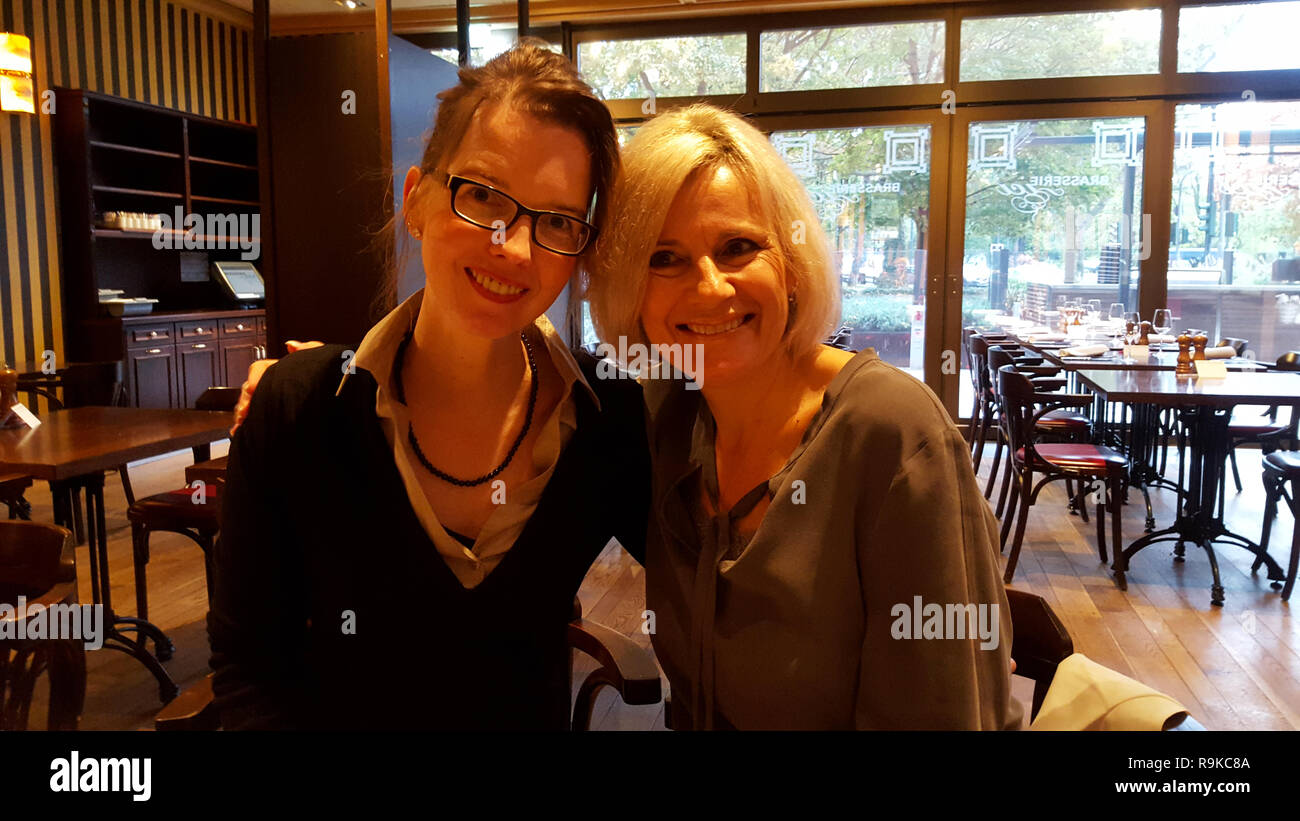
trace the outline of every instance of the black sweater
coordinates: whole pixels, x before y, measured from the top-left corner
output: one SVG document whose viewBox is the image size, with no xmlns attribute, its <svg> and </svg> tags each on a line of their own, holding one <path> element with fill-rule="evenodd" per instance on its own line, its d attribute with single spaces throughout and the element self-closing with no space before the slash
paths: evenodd
<svg viewBox="0 0 1300 821">
<path fill-rule="evenodd" d="M 331 345 L 289 356 L 265 371 L 245 421 L 231 442 L 221 535 L 214 554 L 214 597 L 208 621 L 217 705 L 226 728 L 397 728 L 402 729 L 563 728 L 569 719 L 570 689 L 566 630 L 574 597 L 592 561 L 613 536 L 640 561 L 644 552 L 650 473 L 641 391 L 633 380 L 598 380 L 593 357 L 575 350 L 579 364 L 601 401 L 599 412 L 584 391 L 575 391 L 578 423 L 530 520 L 512 548 L 482 583 L 471 589 L 463 588 L 424 531 L 411 505 L 374 411 L 376 384 L 369 372 L 358 368 L 339 391 L 343 346 Z"/>
</svg>

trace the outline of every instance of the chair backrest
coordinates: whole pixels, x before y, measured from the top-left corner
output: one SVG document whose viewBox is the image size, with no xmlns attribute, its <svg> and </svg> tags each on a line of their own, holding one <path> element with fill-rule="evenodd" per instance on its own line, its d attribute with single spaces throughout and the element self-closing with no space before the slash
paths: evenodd
<svg viewBox="0 0 1300 821">
<path fill-rule="evenodd" d="M 33 598 L 47 592 L 59 584 L 75 580 L 75 565 L 71 548 L 71 533 L 68 529 L 52 524 L 23 521 L 0 521 L 0 602 L 13 603 L 20 595 Z"/>
<path fill-rule="evenodd" d="M 1059 664 L 1074 653 L 1073 642 L 1068 632 L 1044 599 L 1034 594 L 1007 588 L 1006 591 L 1013 631 L 1012 657 L 1016 663 L 1016 674 L 1032 679 L 1035 683 L 1030 720 L 1037 715 Z"/>
<path fill-rule="evenodd" d="M 1300 371 L 1300 352 L 1296 351 L 1289 351 L 1278 357 L 1276 361 L 1276 368 L 1279 370 L 1292 371 Z"/>
<path fill-rule="evenodd" d="M 971 380 L 977 396 L 986 394 L 991 387 L 988 375 L 988 365 L 987 354 L 989 345 L 986 339 L 980 334 L 973 334 L 968 338 Z"/>
<path fill-rule="evenodd" d="M 201 393 L 195 402 L 195 409 L 209 411 L 232 411 L 238 402 L 241 392 L 241 388 L 229 387 L 210 387 Z"/>
<path fill-rule="evenodd" d="M 997 393 L 1001 407 L 1004 429 L 1010 441 L 1009 445 L 1012 453 L 1024 447 L 1027 460 L 1032 452 L 1033 433 L 1036 422 L 1036 390 L 1029 378 L 1016 370 L 1015 364 L 1005 364 L 998 369 L 997 374 L 998 385 Z"/>
<path fill-rule="evenodd" d="M 63 406 L 70 408 L 93 406 L 116 406 L 124 404 L 125 394 L 124 363 L 118 359 L 114 361 L 78 363 L 68 365 L 58 374 L 63 388 Z"/>
<path fill-rule="evenodd" d="M 1248 344 L 1248 340 L 1236 338 L 1223 338 L 1218 343 L 1218 347 L 1233 347 L 1238 358 L 1244 356 Z"/>
</svg>

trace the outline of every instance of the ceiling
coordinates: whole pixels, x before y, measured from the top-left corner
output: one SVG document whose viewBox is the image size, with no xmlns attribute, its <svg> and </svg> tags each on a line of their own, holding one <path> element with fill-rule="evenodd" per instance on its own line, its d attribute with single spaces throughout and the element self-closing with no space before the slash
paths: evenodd
<svg viewBox="0 0 1300 821">
<path fill-rule="evenodd" d="M 745 13 L 937 3 L 942 0 L 530 0 L 530 22 L 538 25 L 565 22 L 592 22 L 637 19 L 658 19 Z M 360 21 L 371 17 L 376 0 L 360 0 L 366 7 L 349 11 L 330 0 L 270 0 L 273 33 L 335 30 L 365 26 Z M 394 29 L 398 31 L 428 31 L 455 28 L 455 0 L 391 0 Z M 513 22 L 517 4 L 512 0 L 471 0 L 471 18 L 476 22 Z M 218 4 L 247 13 L 252 13 L 254 0 L 205 0 L 209 4 Z"/>
</svg>

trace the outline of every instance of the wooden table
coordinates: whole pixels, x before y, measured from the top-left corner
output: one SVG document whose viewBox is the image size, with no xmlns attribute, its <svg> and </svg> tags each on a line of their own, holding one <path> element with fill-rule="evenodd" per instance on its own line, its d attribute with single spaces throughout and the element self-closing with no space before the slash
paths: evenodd
<svg viewBox="0 0 1300 821">
<path fill-rule="evenodd" d="M 104 607 L 106 631 L 104 646 L 126 652 L 141 661 L 158 679 L 163 702 L 173 699 L 178 689 L 159 662 L 169 659 L 174 648 L 170 640 L 155 626 L 143 620 L 116 616 L 111 605 L 103 492 L 104 471 L 129 461 L 160 455 L 187 447 L 196 448 L 196 459 L 206 459 L 210 442 L 226 438 L 233 418 L 231 413 L 188 410 L 105 407 L 83 407 L 46 414 L 40 427 L 0 431 L 0 473 L 16 471 L 50 482 L 56 523 L 70 528 L 73 497 L 84 490 L 93 600 Z M 143 648 L 145 636 L 155 640 L 157 659 Z M 128 640 L 121 631 L 136 631 L 137 641 Z"/>
<path fill-rule="evenodd" d="M 1173 526 L 1144 535 L 1122 551 L 1117 551 L 1112 567 L 1121 590 L 1126 588 L 1125 576 L 1130 558 L 1153 542 L 1175 541 L 1175 561 L 1181 561 L 1187 541 L 1202 547 L 1209 558 L 1213 574 L 1212 605 L 1223 605 L 1223 588 L 1212 543 L 1220 542 L 1241 547 L 1255 554 L 1254 571 L 1266 563 L 1274 589 L 1279 588 L 1285 576 L 1280 566 L 1253 541 L 1230 531 L 1224 523 L 1219 487 L 1230 443 L 1229 426 L 1233 406 L 1240 404 L 1287 405 L 1300 408 L 1300 374 L 1285 372 L 1230 373 L 1223 379 L 1209 379 L 1179 376 L 1169 371 L 1084 369 L 1077 372 L 1081 382 L 1105 401 L 1148 407 L 1176 408 L 1188 434 L 1190 471 L 1187 486 L 1180 489 L 1179 511 Z"/>
</svg>

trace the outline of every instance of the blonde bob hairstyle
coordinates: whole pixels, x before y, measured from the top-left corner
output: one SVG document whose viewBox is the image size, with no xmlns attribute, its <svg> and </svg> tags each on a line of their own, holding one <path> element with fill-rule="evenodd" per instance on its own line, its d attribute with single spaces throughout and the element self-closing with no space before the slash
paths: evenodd
<svg viewBox="0 0 1300 821">
<path fill-rule="evenodd" d="M 795 305 L 783 339 L 788 352 L 797 358 L 813 350 L 833 329 L 840 312 L 840 298 L 826 235 L 802 183 L 762 133 L 738 115 L 710 105 L 698 104 L 660 114 L 640 129 L 622 151 L 623 175 L 615 186 L 607 221 L 599 238 L 590 265 L 588 295 L 596 331 L 604 341 L 649 344 L 638 316 L 650 273 L 648 264 L 675 196 L 697 172 L 725 166 L 744 183 L 784 262 L 787 288 L 793 288 Z"/>
</svg>

